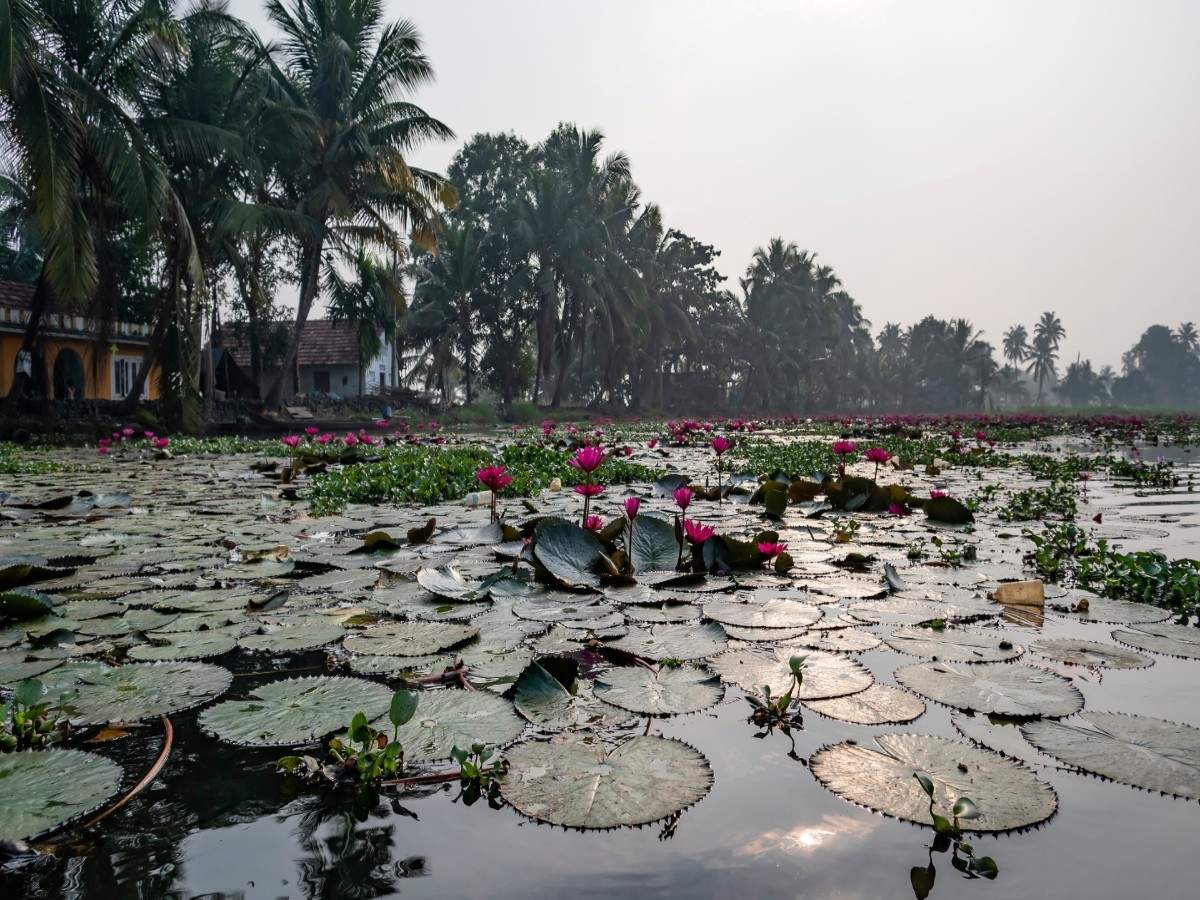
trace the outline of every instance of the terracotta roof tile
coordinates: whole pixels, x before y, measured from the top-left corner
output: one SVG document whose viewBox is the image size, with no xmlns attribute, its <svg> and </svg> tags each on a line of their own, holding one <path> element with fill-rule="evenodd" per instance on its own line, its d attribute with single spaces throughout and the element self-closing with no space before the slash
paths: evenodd
<svg viewBox="0 0 1200 900">
<path fill-rule="evenodd" d="M 0 280 L 0 305 L 5 306 L 26 309 L 30 307 L 35 290 L 34 285 L 11 281 Z"/>
<path fill-rule="evenodd" d="M 359 361 L 356 332 L 352 324 L 345 322 L 334 322 L 324 319 L 310 319 L 306 323 L 298 353 L 298 365 L 305 366 L 357 365 Z M 245 322 L 238 322 L 224 325 L 221 332 L 220 344 L 231 356 L 239 367 L 248 370 L 250 365 L 249 331 Z M 290 329 L 290 325 L 275 324 L 276 329 Z"/>
</svg>

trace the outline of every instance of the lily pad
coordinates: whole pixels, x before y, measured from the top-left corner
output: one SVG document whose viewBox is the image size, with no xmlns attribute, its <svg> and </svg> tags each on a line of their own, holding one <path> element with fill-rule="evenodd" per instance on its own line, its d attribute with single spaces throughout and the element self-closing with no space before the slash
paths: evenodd
<svg viewBox="0 0 1200 900">
<path fill-rule="evenodd" d="M 210 701 L 227 690 L 232 680 L 230 672 L 224 668 L 200 662 L 156 662 L 131 664 L 113 667 L 81 667 L 75 671 L 72 683 L 63 687 L 75 693 L 70 701 L 69 718 L 76 725 L 130 722 L 180 712 Z"/>
<path fill-rule="evenodd" d="M 441 652 L 478 636 L 480 629 L 451 623 L 413 622 L 400 622 L 392 624 L 376 626 L 348 636 L 344 642 L 345 648 L 351 652 L 372 655 L 410 656 L 425 656 Z"/>
<path fill-rule="evenodd" d="M 318 648 L 336 641 L 346 634 L 345 630 L 336 623 L 322 619 L 306 618 L 300 621 L 266 628 L 260 633 L 251 634 L 239 638 L 238 644 L 244 649 L 256 652 L 284 653 L 291 652 L 300 652 Z"/>
<path fill-rule="evenodd" d="M 454 567 L 449 565 L 435 568 L 422 568 L 417 571 L 416 580 L 421 587 L 433 594 L 459 602 L 468 603 L 487 598 L 489 583 L 485 581 L 469 581 Z"/>
<path fill-rule="evenodd" d="M 594 684 L 595 695 L 608 703 L 641 714 L 664 716 L 697 712 L 719 703 L 725 693 L 719 677 L 694 667 L 663 668 L 656 672 L 641 666 L 611 668 L 597 675 Z"/>
<path fill-rule="evenodd" d="M 370 720 L 387 713 L 393 692 L 383 685 L 362 679 L 346 677 L 313 676 L 272 682 L 258 687 L 248 694 L 248 699 L 224 701 L 204 711 L 199 718 L 199 725 L 206 732 L 226 742 L 239 745 L 265 747 L 302 745 L 318 740 L 345 726 L 349 717 L 361 711 Z"/>
<path fill-rule="evenodd" d="M 568 586 L 599 587 L 602 547 L 593 534 L 571 523 L 557 521 L 539 525 L 535 532 L 534 555 L 537 561 L 557 579 Z"/>
<path fill-rule="evenodd" d="M 517 738 L 526 725 L 515 712 L 511 703 L 490 692 L 445 689 L 419 692 L 416 715 L 398 729 L 398 740 L 403 744 L 406 761 L 417 763 L 448 759 L 454 747 L 465 749 L 478 742 L 494 748 L 503 747 Z M 386 718 L 375 726 L 391 733 Z"/>
<path fill-rule="evenodd" d="M 812 625 L 823 616 L 817 607 L 792 600 L 774 598 L 761 602 L 739 602 L 735 600 L 719 600 L 708 603 L 703 608 L 704 615 L 721 623 L 740 627 L 792 629 Z"/>
<path fill-rule="evenodd" d="M 982 713 L 1019 717 L 1065 717 L 1083 708 L 1083 697 L 1068 679 L 1042 668 L 1019 664 L 983 664 L 972 666 L 952 665 L 940 662 L 915 664 L 898 669 L 895 673 L 896 681 L 928 698 L 952 707 Z"/>
<path fill-rule="evenodd" d="M 726 682 L 735 684 L 750 693 L 759 694 L 763 686 L 769 687 L 773 695 L 778 696 L 790 689 L 793 681 L 788 659 L 796 655 L 805 656 L 803 683 L 793 695 L 798 700 L 824 699 L 850 695 L 866 690 L 875 682 L 872 674 L 859 662 L 843 656 L 818 650 L 809 651 L 777 647 L 774 653 L 756 649 L 730 650 L 713 658 L 709 666 Z"/>
<path fill-rule="evenodd" d="M 634 572 L 667 571 L 674 570 L 679 556 L 679 544 L 675 536 L 675 529 L 673 523 L 654 516 L 642 515 L 635 519 L 630 557 Z"/>
<path fill-rule="evenodd" d="M 537 820 L 572 828 L 597 829 L 646 824 L 677 813 L 702 799 L 711 788 L 712 772 L 703 754 L 681 741 L 652 736 L 637 736 L 611 749 L 599 742 L 580 739 L 557 743 L 527 742 L 505 754 L 510 768 L 502 784 L 502 793 L 507 802 L 524 815 Z"/>
<path fill-rule="evenodd" d="M 799 638 L 796 643 L 802 646 L 838 653 L 859 653 L 871 650 L 881 645 L 882 640 L 872 633 L 855 628 L 839 628 L 833 629 L 814 631 Z"/>
<path fill-rule="evenodd" d="M 642 657 L 657 660 L 668 658 L 691 660 L 712 656 L 725 650 L 729 643 L 722 627 L 712 622 L 701 625 L 679 624 L 668 624 L 656 625 L 650 628 L 631 628 L 628 634 L 611 643 L 614 648 Z"/>
<path fill-rule="evenodd" d="M 529 665 L 517 680 L 514 701 L 517 711 L 532 723 L 546 730 L 562 730 L 572 728 L 600 728 L 623 724 L 631 719 L 631 714 L 627 711 L 604 702 L 595 697 L 589 685 L 576 679 L 576 668 L 571 661 L 555 657 L 548 657 Z"/>
<path fill-rule="evenodd" d="M 1080 639 L 1063 638 L 1059 639 L 1041 639 L 1031 644 L 1031 649 L 1040 655 L 1066 664 L 1102 668 L 1129 669 L 1145 668 L 1153 664 L 1153 659 L 1141 654 L 1115 645 Z"/>
<path fill-rule="evenodd" d="M 1003 612 L 1003 608 L 986 600 L 974 599 L 959 600 L 952 603 L 934 600 L 920 600 L 895 597 L 883 600 L 872 600 L 854 604 L 849 607 L 850 614 L 862 621 L 876 624 L 915 625 L 940 619 L 947 621 L 961 621 L 996 616 Z"/>
<path fill-rule="evenodd" d="M 1142 624 L 1131 630 L 1120 629 L 1112 631 L 1112 637 L 1124 644 L 1155 653 L 1200 660 L 1200 629 L 1193 626 L 1166 624 Z"/>
<path fill-rule="evenodd" d="M 1134 625 L 1163 622 L 1171 616 L 1170 611 L 1148 604 L 1105 598 L 1089 595 L 1087 609 L 1075 612 L 1076 602 L 1064 608 L 1069 618 L 1087 622 L 1123 625 Z"/>
<path fill-rule="evenodd" d="M 1200 799 L 1200 728 L 1155 718 L 1121 713 L 1086 711 L 1067 721 L 1039 721 L 1022 725 L 1022 735 L 1039 749 L 1067 764 L 1122 783 L 1175 796 Z"/>
<path fill-rule="evenodd" d="M 933 825 L 928 797 L 915 777 L 919 772 L 933 782 L 935 814 L 949 818 L 959 797 L 969 797 L 977 805 L 979 817 L 960 821 L 963 831 L 1000 832 L 1027 827 L 1047 820 L 1057 809 L 1056 791 L 1015 760 L 950 739 L 937 736 L 889 733 L 875 737 L 879 751 L 848 742 L 820 749 L 810 759 L 810 770 L 820 783 L 843 798 L 876 811 L 922 825 Z"/>
<path fill-rule="evenodd" d="M 0 806 L 0 841 L 27 841 L 41 836 L 98 809 L 120 786 L 123 771 L 116 763 L 96 754 L 70 749 L 51 749 L 42 751 L 26 751 L 0 754 L 0 782 L 3 786 L 3 802 Z"/>
<path fill-rule="evenodd" d="M 221 655 L 234 649 L 238 642 L 232 634 L 218 631 L 202 631 L 189 633 L 158 636 L 151 634 L 152 638 L 164 640 L 160 643 L 139 644 L 129 649 L 128 658 L 138 661 L 155 661 L 201 659 Z"/>
<path fill-rule="evenodd" d="M 891 685 L 875 684 L 863 691 L 847 696 L 818 700 L 805 700 L 803 706 L 823 716 L 854 724 L 867 725 L 897 724 L 911 722 L 923 714 L 926 708 L 924 702 L 914 694 Z"/>
<path fill-rule="evenodd" d="M 941 631 L 927 628 L 900 628 L 883 640 L 893 650 L 911 655 L 946 661 L 974 663 L 1007 661 L 1018 658 L 1023 652 L 1023 648 L 1013 644 L 1004 632 L 957 628 L 946 628 Z"/>
</svg>

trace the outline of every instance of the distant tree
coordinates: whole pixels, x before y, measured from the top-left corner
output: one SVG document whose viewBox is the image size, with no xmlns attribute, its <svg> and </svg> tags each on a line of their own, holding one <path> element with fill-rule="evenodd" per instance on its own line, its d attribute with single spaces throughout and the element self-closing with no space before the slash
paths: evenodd
<svg viewBox="0 0 1200 900">
<path fill-rule="evenodd" d="M 1028 333 L 1024 326 L 1019 324 L 1011 327 L 1003 334 L 1003 351 L 1005 359 L 1015 366 L 1025 361 L 1029 354 Z"/>
<path fill-rule="evenodd" d="M 1036 399 L 1039 406 L 1043 401 L 1045 380 L 1056 378 L 1058 351 L 1061 341 L 1065 334 L 1065 330 L 1059 318 L 1052 312 L 1047 311 L 1043 313 L 1035 326 L 1032 346 L 1027 356 L 1029 363 L 1029 371 L 1037 383 L 1038 390 Z"/>
<path fill-rule="evenodd" d="M 1200 353 L 1200 335 L 1194 322 L 1189 321 L 1180 324 L 1177 328 L 1175 333 L 1178 340 L 1186 349 L 1193 353 Z"/>
<path fill-rule="evenodd" d="M 1102 382 L 1092 368 L 1090 360 L 1077 360 L 1068 366 L 1063 378 L 1056 390 L 1069 404 L 1076 406 L 1086 406 L 1102 400 L 1107 393 Z"/>
</svg>

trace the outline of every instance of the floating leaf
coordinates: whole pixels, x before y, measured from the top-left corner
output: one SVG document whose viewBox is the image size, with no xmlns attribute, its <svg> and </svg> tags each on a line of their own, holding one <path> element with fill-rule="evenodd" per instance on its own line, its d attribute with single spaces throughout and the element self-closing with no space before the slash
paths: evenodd
<svg viewBox="0 0 1200 900">
<path fill-rule="evenodd" d="M 793 679 L 788 660 L 797 651 L 793 648 L 776 648 L 774 652 L 767 652 L 756 648 L 729 651 L 712 658 L 709 666 L 726 682 L 735 684 L 752 694 L 758 694 L 763 686 L 769 687 L 773 695 L 781 695 L 792 688 Z M 793 691 L 793 697 L 800 700 L 823 699 L 851 695 L 867 689 L 875 682 L 873 676 L 861 663 L 846 657 L 817 650 L 807 653 L 803 673 L 803 681 L 799 689 Z"/>
<path fill-rule="evenodd" d="M 1074 602 L 1070 607 L 1062 607 L 1056 604 L 1055 608 L 1068 613 L 1071 618 L 1086 622 L 1125 625 L 1134 625 L 1163 622 L 1171 616 L 1171 611 L 1147 604 L 1129 601 L 1108 599 L 1089 595 L 1086 598 L 1088 602 L 1086 610 L 1076 610 Z"/>
<path fill-rule="evenodd" d="M 508 701 L 489 692 L 445 689 L 419 692 L 416 715 L 398 729 L 398 739 L 403 746 L 406 761 L 416 763 L 448 759 L 454 747 L 467 748 L 477 741 L 495 749 L 507 745 L 519 736 L 526 726 Z M 386 729 L 390 727 L 386 719 L 375 727 Z"/>
<path fill-rule="evenodd" d="M 804 706 L 823 716 L 854 724 L 867 725 L 898 724 L 913 721 L 924 713 L 926 708 L 924 702 L 912 693 L 890 685 L 876 684 L 861 692 L 846 696 L 828 699 L 804 701 Z"/>
<path fill-rule="evenodd" d="M 390 705 L 393 692 L 383 685 L 362 679 L 343 677 L 314 676 L 273 682 L 254 688 L 245 700 L 228 700 L 205 710 L 198 719 L 203 730 L 228 743 L 261 747 L 302 745 L 318 740 L 345 726 L 351 715 L 361 711 L 369 720 L 385 715 Z"/>
<path fill-rule="evenodd" d="M 18 620 L 34 619 L 54 612 L 53 607 L 48 597 L 35 591 L 28 589 L 17 588 L 3 591 L 0 595 L 0 619 L 7 618 Z"/>
<path fill-rule="evenodd" d="M 1039 749 L 1067 764 L 1128 785 L 1191 799 L 1200 799 L 1200 728 L 1155 718 L 1121 713 L 1086 711 L 1067 721 L 1042 721 L 1027 723 L 1021 727 L 1022 735 Z"/>
<path fill-rule="evenodd" d="M 719 653 L 727 648 L 728 641 L 724 630 L 714 622 L 698 626 L 685 624 L 679 625 L 668 624 L 656 625 L 650 628 L 631 628 L 626 636 L 612 642 L 610 646 L 634 655 L 655 660 L 670 658 L 685 660 L 699 659 Z"/>
<path fill-rule="evenodd" d="M 792 600 L 773 598 L 762 602 L 751 601 L 745 603 L 732 600 L 718 600 L 710 602 L 703 607 L 705 617 L 733 626 L 759 628 L 793 628 L 806 627 L 818 621 L 822 615 L 819 609 L 811 605 Z"/>
<path fill-rule="evenodd" d="M 602 551 L 599 541 L 589 532 L 571 523 L 559 521 L 539 525 L 535 531 L 534 556 L 545 569 L 566 585 L 598 587 L 600 583 L 599 575 Z"/>
<path fill-rule="evenodd" d="M 453 565 L 434 568 L 422 568 L 417 571 L 416 580 L 421 587 L 433 594 L 459 602 L 472 602 L 486 598 L 488 594 L 488 582 L 468 581 Z"/>
<path fill-rule="evenodd" d="M 554 743 L 526 742 L 505 754 L 510 768 L 502 784 L 503 797 L 518 811 L 537 820 L 572 828 L 595 829 L 646 824 L 677 813 L 702 799 L 711 787 L 712 775 L 707 760 L 700 752 L 678 740 L 649 736 L 637 736 L 609 750 L 600 742 L 580 739 Z"/>
<path fill-rule="evenodd" d="M 641 666 L 610 668 L 595 677 L 594 691 L 597 697 L 611 704 L 636 713 L 665 716 L 696 712 L 715 705 L 722 699 L 724 691 L 719 678 L 701 669 L 689 666 L 674 668 L 663 668 L 656 672 Z"/>
<path fill-rule="evenodd" d="M 1141 624 L 1134 630 L 1119 629 L 1112 632 L 1112 637 L 1122 643 L 1141 649 L 1157 653 L 1192 659 L 1200 659 L 1200 629 L 1193 626 L 1166 624 Z"/>
<path fill-rule="evenodd" d="M 239 646 L 250 651 L 275 653 L 298 652 L 315 649 L 336 641 L 346 634 L 345 630 L 335 622 L 319 619 L 306 618 L 295 623 L 269 627 L 260 633 L 243 636 L 238 641 Z"/>
<path fill-rule="evenodd" d="M 952 707 L 978 712 L 1018 717 L 1061 717 L 1071 715 L 1083 707 L 1083 697 L 1069 680 L 1042 668 L 1018 664 L 983 664 L 959 668 L 945 663 L 920 663 L 898 669 L 895 673 L 896 681 L 928 698 Z"/>
<path fill-rule="evenodd" d="M 1059 639 L 1040 639 L 1031 645 L 1031 649 L 1042 656 L 1067 664 L 1101 668 L 1132 669 L 1148 667 L 1153 664 L 1153 660 L 1141 654 L 1110 644 L 1078 639 L 1063 638 Z"/>
<path fill-rule="evenodd" d="M 3 786 L 3 802 L 0 806 L 0 841 L 29 841 L 98 809 L 120 786 L 122 771 L 118 765 L 102 756 L 77 750 L 56 748 L 42 751 L 26 751 L 0 754 L 0 782 Z"/>
<path fill-rule="evenodd" d="M 1003 632 L 973 629 L 949 628 L 939 631 L 927 628 L 900 628 L 883 640 L 887 645 L 898 652 L 940 660 L 972 663 L 1008 661 L 1019 657 L 1023 652 L 1023 648 L 1012 643 Z"/>
<path fill-rule="evenodd" d="M 201 659 L 221 655 L 234 649 L 237 645 L 237 641 L 233 635 L 218 631 L 203 631 L 176 635 L 163 636 L 165 643 L 139 644 L 130 648 L 128 655 L 130 659 L 138 661 L 155 661 Z M 159 639 L 159 635 L 151 635 L 152 638 Z"/>
<path fill-rule="evenodd" d="M 958 500 L 950 497 L 940 497 L 926 500 L 924 504 L 925 513 L 930 520 L 943 523 L 957 525 L 966 524 L 974 521 L 974 517 L 968 508 Z"/>
<path fill-rule="evenodd" d="M 134 664 L 112 667 L 78 668 L 64 688 L 74 692 L 70 701 L 69 718 L 76 725 L 130 722 L 179 712 L 207 702 L 225 692 L 230 685 L 232 677 L 229 671 L 217 666 L 199 662 L 156 662 Z"/>
<path fill-rule="evenodd" d="M 364 630 L 347 637 L 343 644 L 350 652 L 372 655 L 409 656 L 423 656 L 437 653 L 479 636 L 479 629 L 455 624 L 410 621 L 378 626 Z"/>
<path fill-rule="evenodd" d="M 965 795 L 976 802 L 981 815 L 959 823 L 963 831 L 998 832 L 1027 827 L 1048 819 L 1058 806 L 1055 791 L 1015 760 L 953 740 L 936 736 L 888 733 L 875 737 L 879 751 L 846 742 L 818 750 L 810 760 L 810 769 L 819 782 L 839 796 L 868 808 L 922 825 L 932 825 L 928 797 L 914 775 L 925 774 L 933 786 L 934 813 L 949 817 L 954 803 Z"/>
<path fill-rule="evenodd" d="M 854 628 L 838 628 L 825 630 L 814 631 L 801 637 L 796 643 L 803 646 L 838 653 L 860 653 L 874 649 L 882 643 L 881 639 L 871 633 Z"/>
<path fill-rule="evenodd" d="M 960 621 L 997 616 L 1002 612 L 1003 608 L 988 601 L 967 599 L 950 602 L 931 600 L 919 600 L 893 597 L 885 600 L 871 600 L 853 604 L 849 608 L 850 614 L 862 621 L 876 624 L 915 625 L 940 619 L 947 621 Z"/>
<path fill-rule="evenodd" d="M 623 724 L 631 718 L 630 713 L 596 698 L 587 684 L 576 681 L 577 668 L 572 661 L 557 657 L 547 657 L 529 665 L 516 682 L 514 701 L 517 711 L 532 723 L 548 730 L 561 730 L 571 728 L 599 728 Z"/>
<path fill-rule="evenodd" d="M 673 523 L 654 516 L 642 515 L 635 519 L 630 557 L 634 572 L 665 571 L 674 570 L 679 556 L 679 544 L 676 539 Z"/>
</svg>

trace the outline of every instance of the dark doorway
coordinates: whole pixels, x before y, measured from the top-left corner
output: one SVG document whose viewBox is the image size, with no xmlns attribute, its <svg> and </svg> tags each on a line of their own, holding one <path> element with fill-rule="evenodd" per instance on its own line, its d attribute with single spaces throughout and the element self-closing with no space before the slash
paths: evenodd
<svg viewBox="0 0 1200 900">
<path fill-rule="evenodd" d="M 315 392 L 329 394 L 331 385 L 329 371 L 314 371 L 313 376 L 313 384 Z"/>
<path fill-rule="evenodd" d="M 68 348 L 62 348 L 56 355 L 53 372 L 53 395 L 55 399 L 84 399 L 86 392 L 86 387 L 83 362 L 78 353 Z"/>
</svg>

